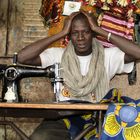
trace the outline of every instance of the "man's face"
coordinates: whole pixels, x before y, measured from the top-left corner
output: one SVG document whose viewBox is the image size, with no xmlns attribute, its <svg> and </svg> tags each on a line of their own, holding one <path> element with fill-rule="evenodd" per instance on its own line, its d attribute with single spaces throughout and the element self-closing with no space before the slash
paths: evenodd
<svg viewBox="0 0 140 140">
<path fill-rule="evenodd" d="M 88 20 L 84 19 L 76 19 L 78 20 L 74 20 L 72 23 L 71 30 L 70 34 L 71 40 L 74 46 L 76 54 L 80 56 L 84 56 L 89 55 L 92 51 L 92 33 Z"/>
</svg>

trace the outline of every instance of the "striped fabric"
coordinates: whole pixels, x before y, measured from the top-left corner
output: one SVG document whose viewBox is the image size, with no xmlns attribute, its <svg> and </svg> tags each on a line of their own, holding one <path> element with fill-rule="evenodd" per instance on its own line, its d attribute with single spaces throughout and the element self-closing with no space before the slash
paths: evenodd
<svg viewBox="0 0 140 140">
<path fill-rule="evenodd" d="M 116 16 L 108 12 L 105 12 L 103 16 L 100 24 L 101 28 L 107 31 L 115 34 L 126 38 L 130 40 L 133 40 L 134 32 L 134 22 L 131 18 L 131 20 L 129 20 L 122 18 Z M 106 41 L 108 40 L 100 36 L 97 36 L 97 38 L 101 44 L 103 44 L 104 47 L 116 47 L 115 45 L 110 42 Z"/>
</svg>

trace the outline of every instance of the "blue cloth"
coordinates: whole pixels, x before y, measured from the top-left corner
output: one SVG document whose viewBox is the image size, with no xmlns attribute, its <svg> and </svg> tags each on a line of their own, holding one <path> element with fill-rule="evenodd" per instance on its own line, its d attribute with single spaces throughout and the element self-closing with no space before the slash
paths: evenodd
<svg viewBox="0 0 140 140">
<path fill-rule="evenodd" d="M 100 140 L 140 140 L 140 100 L 135 100 L 131 98 L 123 96 L 120 98 L 122 99 L 124 103 L 114 103 L 110 104 L 106 113 L 103 126 L 103 129 Z"/>
<path fill-rule="evenodd" d="M 65 124 L 71 135 L 71 138 L 74 139 L 79 133 L 90 125 L 94 123 L 96 123 L 94 118 L 96 117 L 97 111 L 94 111 L 93 114 L 84 115 L 80 116 L 72 116 L 64 119 Z M 107 94 L 101 101 L 100 103 L 108 103 L 106 104 L 117 102 L 124 102 L 125 98 L 122 99 L 121 96 L 121 94 L 119 90 L 115 88 L 114 88 L 110 90 Z M 91 131 L 83 138 L 80 140 L 97 140 L 98 138 L 98 129 L 99 128 L 95 127 L 96 128 Z"/>
</svg>

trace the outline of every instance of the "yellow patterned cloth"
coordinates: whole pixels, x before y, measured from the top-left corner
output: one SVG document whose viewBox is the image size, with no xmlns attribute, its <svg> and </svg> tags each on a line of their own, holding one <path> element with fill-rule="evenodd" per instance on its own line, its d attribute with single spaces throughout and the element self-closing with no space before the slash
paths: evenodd
<svg viewBox="0 0 140 140">
<path fill-rule="evenodd" d="M 104 122 L 102 135 L 100 140 L 140 140 L 140 100 L 136 101 L 132 99 L 132 101 L 130 98 L 130 102 L 126 104 L 111 104 L 108 109 L 106 115 Z"/>
</svg>

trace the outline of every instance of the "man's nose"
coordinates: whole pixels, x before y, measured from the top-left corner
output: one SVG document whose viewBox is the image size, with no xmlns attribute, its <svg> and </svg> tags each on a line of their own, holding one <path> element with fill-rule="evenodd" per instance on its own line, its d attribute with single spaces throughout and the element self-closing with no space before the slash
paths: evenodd
<svg viewBox="0 0 140 140">
<path fill-rule="evenodd" d="M 79 33 L 78 36 L 78 40 L 80 40 L 84 39 L 84 34 L 83 33 Z"/>
</svg>

